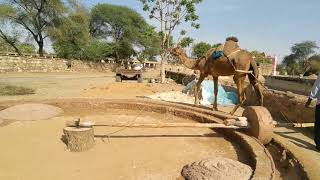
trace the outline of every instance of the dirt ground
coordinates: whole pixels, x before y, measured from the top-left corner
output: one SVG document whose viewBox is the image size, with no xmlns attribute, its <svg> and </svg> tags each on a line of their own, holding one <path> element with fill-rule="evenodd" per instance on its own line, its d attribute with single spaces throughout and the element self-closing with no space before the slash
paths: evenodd
<svg viewBox="0 0 320 180">
<path fill-rule="evenodd" d="M 183 166 L 191 162 L 212 156 L 221 156 L 241 161 L 246 163 L 246 153 L 240 150 L 236 144 L 232 144 L 224 139 L 221 135 L 209 129 L 178 128 L 172 129 L 125 129 L 115 133 L 119 128 L 99 128 L 95 131 L 98 136 L 96 146 L 87 152 L 77 153 L 68 152 L 65 145 L 60 139 L 66 120 L 73 120 L 79 117 L 92 120 L 131 121 L 135 119 L 140 122 L 160 122 L 165 119 L 174 122 L 186 120 L 175 117 L 164 117 L 160 114 L 146 113 L 142 115 L 136 112 L 107 110 L 105 112 L 96 114 L 79 112 L 79 115 L 65 115 L 44 121 L 16 122 L 0 127 L 0 144 L 2 144 L 0 156 L 0 179 L 16 180 L 21 179 L 31 180 L 44 179 L 146 179 L 181 179 L 180 172 Z M 0 74 L 0 82 L 33 88 L 37 91 L 34 95 L 11 96 L 0 96 L 0 102 L 10 100 L 20 101 L 68 98 L 110 98 L 121 99 L 140 98 L 164 92 L 181 91 L 183 86 L 174 83 L 162 84 L 139 83 L 135 82 L 115 83 L 114 73 L 11 73 L 7 74 Z M 231 111 L 232 107 L 219 107 L 219 109 L 227 112 Z M 280 179 L 281 173 L 276 171 L 276 179 Z M 238 115 L 243 112 L 239 109 Z"/>
<path fill-rule="evenodd" d="M 246 161 L 246 153 L 237 146 L 225 140 L 223 136 L 209 129 L 189 128 L 165 128 L 157 129 L 125 128 L 95 128 L 96 140 L 96 144 L 94 148 L 86 152 L 78 153 L 67 152 L 65 144 L 61 140 L 62 130 L 67 120 L 77 119 L 79 116 L 64 115 L 59 117 L 41 121 L 17 121 L 1 128 L 0 135 L 0 143 L 6 145 L 1 147 L 0 162 L 0 179 L 12 180 L 21 179 L 39 180 L 72 179 L 97 179 L 181 179 L 180 174 L 182 167 L 188 163 L 210 157 L 220 156 L 238 160 Z M 155 113 L 144 113 L 125 110 L 107 110 L 106 112 L 95 114 L 82 114 L 80 118 L 98 121 L 123 122 L 149 123 L 154 122 L 186 122 L 185 119 L 174 117 L 164 117 L 164 115 Z"/>
</svg>

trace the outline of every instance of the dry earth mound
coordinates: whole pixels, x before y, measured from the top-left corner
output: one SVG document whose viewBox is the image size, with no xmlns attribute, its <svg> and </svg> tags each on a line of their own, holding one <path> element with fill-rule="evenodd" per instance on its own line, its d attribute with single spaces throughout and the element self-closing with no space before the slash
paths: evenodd
<svg viewBox="0 0 320 180">
<path fill-rule="evenodd" d="M 242 180 L 246 180 L 250 179 L 251 176 L 253 171 L 252 171 L 251 167 L 240 162 L 233 160 L 221 157 L 206 159 L 198 161 L 197 161 L 183 167 L 182 172 L 182 176 L 187 180 L 235 180 L 233 179 Z"/>
</svg>

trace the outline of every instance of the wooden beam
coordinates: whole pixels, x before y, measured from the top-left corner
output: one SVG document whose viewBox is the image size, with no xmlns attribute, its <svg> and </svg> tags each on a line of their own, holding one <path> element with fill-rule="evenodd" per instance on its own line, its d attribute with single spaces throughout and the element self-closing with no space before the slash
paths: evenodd
<svg viewBox="0 0 320 180">
<path fill-rule="evenodd" d="M 248 128 L 246 127 L 240 127 L 232 125 L 228 126 L 224 125 L 225 124 L 213 123 L 123 123 L 109 124 L 101 122 L 100 122 L 93 125 L 95 127 L 101 126 L 114 127 L 119 127 L 138 128 L 170 128 L 181 127 L 200 128 L 218 128 L 233 129 Z M 80 125 L 81 127 L 81 122 Z"/>
</svg>

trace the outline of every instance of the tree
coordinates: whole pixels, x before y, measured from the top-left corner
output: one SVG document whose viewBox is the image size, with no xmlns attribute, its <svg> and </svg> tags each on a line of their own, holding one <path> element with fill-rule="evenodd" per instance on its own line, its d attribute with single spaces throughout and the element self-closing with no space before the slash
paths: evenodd
<svg viewBox="0 0 320 180">
<path fill-rule="evenodd" d="M 51 28 L 49 32 L 51 40 L 53 41 L 53 47 L 58 57 L 69 59 L 73 58 L 78 59 L 83 59 L 85 55 L 84 54 L 86 47 L 90 40 L 89 25 L 89 16 L 85 9 L 78 7 L 79 8 L 72 9 L 67 16 L 62 18 L 55 24 L 54 28 Z"/>
<path fill-rule="evenodd" d="M 189 47 L 193 42 L 194 40 L 192 38 L 188 37 L 184 37 L 180 42 L 180 46 L 183 48 Z"/>
<path fill-rule="evenodd" d="M 160 38 L 156 34 L 153 27 L 147 24 L 143 17 L 133 10 L 127 7 L 108 4 L 98 4 L 92 9 L 91 13 L 90 28 L 90 32 L 94 38 L 102 40 L 113 44 L 114 57 L 115 55 L 117 62 L 121 59 L 126 59 L 132 55 L 137 55 L 137 49 L 142 51 L 145 50 L 144 54 L 145 53 L 153 53 L 151 52 L 157 49 L 153 49 L 157 38 Z"/>
<path fill-rule="evenodd" d="M 294 54 L 296 59 L 296 61 L 303 61 L 307 60 L 308 57 L 316 52 L 315 50 L 319 48 L 316 43 L 315 41 L 304 41 L 304 42 L 293 44 L 295 45 L 291 47 L 292 54 Z"/>
<path fill-rule="evenodd" d="M 147 12 L 150 18 L 156 20 L 160 24 L 161 42 L 162 53 L 161 54 L 161 82 L 164 83 L 165 79 L 165 75 L 164 64 L 167 60 L 168 54 L 167 50 L 170 44 L 170 38 L 173 32 L 176 28 L 178 26 L 183 22 L 190 22 L 192 27 L 197 29 L 201 26 L 197 23 L 198 17 L 196 14 L 195 5 L 200 3 L 203 0 L 139 0 L 143 5 L 143 10 Z"/>
<path fill-rule="evenodd" d="M 208 50 L 212 48 L 213 47 L 209 44 L 204 42 L 200 42 L 196 44 L 193 47 L 193 53 L 192 51 L 193 56 L 197 56 L 195 57 L 199 58 L 205 55 L 205 54 Z"/>
<path fill-rule="evenodd" d="M 38 46 L 38 52 L 40 56 L 43 56 L 44 50 L 43 51 L 44 44 L 44 40 L 48 37 L 47 32 L 48 28 L 50 28 L 60 15 L 64 12 L 64 8 L 63 3 L 59 0 L 39 0 L 35 1 L 23 0 L 7 0 L 7 4 L 0 4 L 0 6 L 6 6 L 10 5 L 12 13 L 7 15 L 6 13 L 5 18 L 14 23 L 19 25 L 30 33 Z"/>
<path fill-rule="evenodd" d="M 17 45 L 19 41 L 19 34 L 16 30 L 16 28 L 12 22 L 11 23 L 7 17 L 7 16 L 11 16 L 15 14 L 14 10 L 8 5 L 5 4 L 1 5 L 0 6 L 0 39 L 2 39 L 3 40 L 1 49 L 6 49 L 7 51 L 13 49 L 17 53 L 21 55 L 21 51 L 18 49 Z M 3 44 L 5 43 L 12 47 L 9 47 Z"/>
<path fill-rule="evenodd" d="M 294 44 L 291 48 L 292 53 L 289 55 L 285 56 L 282 63 L 283 63 L 286 68 L 287 72 L 292 75 L 297 75 L 302 73 L 305 71 L 304 68 L 304 63 L 308 58 L 314 54 L 319 47 L 317 46 L 316 42 L 312 41 L 302 41 L 304 42 Z"/>
</svg>

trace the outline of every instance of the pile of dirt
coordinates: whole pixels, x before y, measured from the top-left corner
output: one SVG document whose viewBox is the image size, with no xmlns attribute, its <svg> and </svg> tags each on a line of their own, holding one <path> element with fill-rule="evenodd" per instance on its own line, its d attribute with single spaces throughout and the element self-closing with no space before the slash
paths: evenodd
<svg viewBox="0 0 320 180">
<path fill-rule="evenodd" d="M 0 119 L 9 120 L 42 120 L 51 118 L 56 116 L 62 113 L 63 111 L 62 109 L 51 105 L 43 104 L 19 104 L 21 105 L 16 105 L 0 111 Z"/>
<path fill-rule="evenodd" d="M 251 176 L 253 171 L 252 171 L 251 167 L 240 162 L 226 158 L 220 157 L 216 157 L 218 158 L 213 158 L 197 161 L 183 167 L 182 172 L 182 176 L 187 180 L 199 180 L 197 179 L 208 180 L 213 179 L 218 180 L 233 179 L 242 180 L 246 180 L 250 179 Z"/>
</svg>

